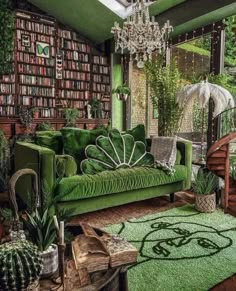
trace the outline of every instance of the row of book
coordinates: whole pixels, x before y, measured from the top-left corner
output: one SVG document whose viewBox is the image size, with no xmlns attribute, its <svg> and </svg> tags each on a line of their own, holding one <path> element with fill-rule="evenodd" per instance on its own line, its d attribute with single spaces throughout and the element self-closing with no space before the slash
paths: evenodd
<svg viewBox="0 0 236 291">
<path fill-rule="evenodd" d="M 110 72 L 109 66 L 97 65 L 93 64 L 92 69 L 93 72 L 96 73 L 105 74 L 109 74 Z"/>
<path fill-rule="evenodd" d="M 101 84 L 97 83 L 93 83 L 93 91 L 104 92 L 104 93 L 106 92 L 110 92 L 110 85 Z"/>
<path fill-rule="evenodd" d="M 63 90 L 59 90 L 59 98 L 66 98 L 75 99 L 88 100 L 90 97 L 90 92 L 88 91 L 77 91 Z"/>
<path fill-rule="evenodd" d="M 41 77 L 37 76 L 27 75 L 19 75 L 19 78 L 20 84 L 38 85 L 43 86 L 50 86 L 54 87 L 55 85 L 55 80 L 52 78 Z"/>
<path fill-rule="evenodd" d="M 109 111 L 110 109 L 110 102 L 102 102 L 101 105 L 102 110 L 104 110 Z"/>
<path fill-rule="evenodd" d="M 62 38 L 65 38 L 70 40 L 72 39 L 78 41 L 83 42 L 83 41 L 78 34 L 78 33 L 68 30 L 62 29 L 59 28 L 58 31 L 58 36 Z"/>
<path fill-rule="evenodd" d="M 91 77 L 90 73 L 80 72 L 65 70 L 64 71 L 64 78 L 67 79 L 73 79 L 85 81 L 90 81 Z"/>
<path fill-rule="evenodd" d="M 38 49 L 36 47 L 36 43 L 32 43 L 30 47 L 20 46 L 19 45 L 19 41 L 18 44 L 17 48 L 19 52 L 28 53 L 34 54 L 35 57 L 42 58 L 40 57 L 45 58 L 42 54 L 42 53 L 44 49 L 45 48 L 40 48 L 39 50 L 40 55 L 37 56 L 36 49 L 38 52 Z M 56 50 L 55 47 L 51 46 L 48 47 L 49 52 L 47 53 L 47 57 L 45 57 L 46 58 L 54 58 L 56 54 Z"/>
<path fill-rule="evenodd" d="M 1 93 L 4 94 L 15 94 L 15 84 L 13 83 L 0 83 L 0 95 Z"/>
<path fill-rule="evenodd" d="M 54 68 L 39 66 L 29 64 L 25 64 L 21 63 L 19 64 L 18 65 L 18 71 L 19 73 L 28 74 L 37 75 L 41 76 L 50 77 L 54 78 L 55 73 L 55 69 Z"/>
<path fill-rule="evenodd" d="M 45 118 L 53 118 L 57 116 L 56 112 L 57 114 L 57 112 L 55 108 L 50 108 L 46 109 L 40 109 L 40 117 Z"/>
<path fill-rule="evenodd" d="M 33 86 L 20 85 L 19 87 L 20 95 L 26 95 L 26 96 L 30 95 L 34 96 L 51 97 L 55 97 L 55 88 L 48 88 Z"/>
<path fill-rule="evenodd" d="M 28 63 L 37 65 L 50 66 L 55 66 L 55 59 L 53 58 L 46 58 L 36 57 L 36 55 L 29 54 L 24 52 L 19 52 L 18 50 L 17 55 L 17 61 L 20 62 Z"/>
<path fill-rule="evenodd" d="M 15 104 L 15 100 L 14 96 L 10 94 L 11 95 L 0 95 L 0 105 L 13 105 Z"/>
<path fill-rule="evenodd" d="M 89 45 L 75 41 L 62 38 L 60 40 L 60 48 L 65 49 L 75 50 L 80 52 L 89 53 L 90 53 L 91 49 Z"/>
<path fill-rule="evenodd" d="M 46 25 L 42 23 L 39 23 L 32 21 L 20 18 L 17 18 L 16 21 L 16 26 L 17 28 L 35 32 L 44 34 L 53 35 L 55 34 L 55 30 L 54 26 Z"/>
<path fill-rule="evenodd" d="M 64 67 L 65 69 L 76 70 L 90 72 L 90 65 L 89 63 L 85 64 L 87 63 L 81 63 L 77 61 L 65 60 L 64 61 Z"/>
<path fill-rule="evenodd" d="M 93 63 L 95 64 L 104 65 L 108 65 L 108 58 L 107 57 L 99 56 L 93 56 Z"/>
<path fill-rule="evenodd" d="M 15 81 L 15 75 L 13 74 L 9 75 L 1 75 L 0 78 L 0 82 L 9 82 L 10 84 L 10 82 L 14 83 Z"/>
<path fill-rule="evenodd" d="M 77 51 L 65 51 L 64 54 L 64 59 L 67 60 L 71 60 L 83 62 L 89 62 L 89 54 L 80 53 Z"/>
<path fill-rule="evenodd" d="M 82 81 L 68 80 L 58 80 L 58 84 L 60 89 L 69 89 L 86 90 L 90 90 L 90 84 L 91 83 Z"/>
<path fill-rule="evenodd" d="M 16 113 L 16 107 L 12 106 L 0 106 L 0 116 L 5 116 L 3 117 L 8 116 L 14 116 Z"/>
<path fill-rule="evenodd" d="M 56 45 L 55 44 L 55 38 L 52 36 L 43 35 L 35 33 L 31 33 L 23 31 L 18 29 L 17 31 L 17 35 L 18 47 L 21 51 L 21 47 L 31 47 L 36 41 L 47 43 L 52 46 Z"/>
<path fill-rule="evenodd" d="M 55 98 L 45 98 L 41 97 L 23 96 L 19 96 L 18 99 L 18 104 L 26 106 L 35 107 L 55 107 L 56 105 L 56 103 Z"/>
<path fill-rule="evenodd" d="M 101 75 L 94 74 L 93 77 L 93 81 L 98 83 L 102 83 L 109 84 L 110 82 L 110 78 L 109 76 Z"/>
</svg>

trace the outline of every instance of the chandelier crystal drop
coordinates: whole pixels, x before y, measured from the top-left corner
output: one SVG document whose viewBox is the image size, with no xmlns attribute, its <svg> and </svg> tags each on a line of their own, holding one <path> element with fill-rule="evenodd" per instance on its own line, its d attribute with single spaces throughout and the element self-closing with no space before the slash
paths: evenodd
<svg viewBox="0 0 236 291">
<path fill-rule="evenodd" d="M 116 21 L 113 26 L 111 31 L 114 35 L 115 43 L 115 50 L 117 53 L 120 49 L 122 54 L 126 48 L 129 52 L 131 61 L 135 60 L 137 61 L 137 65 L 140 69 L 144 66 L 144 62 L 152 58 L 152 52 L 157 50 L 160 54 L 161 53 L 165 52 L 169 35 L 173 28 L 170 24 L 169 19 L 161 28 L 155 20 L 154 16 L 150 20 L 149 10 L 148 6 L 149 0 L 137 0 L 134 5 L 132 1 L 132 13 L 123 24 L 123 28 L 122 29 Z"/>
</svg>

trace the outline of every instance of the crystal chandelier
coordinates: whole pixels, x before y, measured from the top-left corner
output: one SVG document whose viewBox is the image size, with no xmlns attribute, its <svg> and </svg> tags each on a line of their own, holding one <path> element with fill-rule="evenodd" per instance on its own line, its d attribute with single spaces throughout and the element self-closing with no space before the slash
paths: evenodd
<svg viewBox="0 0 236 291">
<path fill-rule="evenodd" d="M 134 58 L 137 62 L 137 66 L 140 68 L 144 67 L 144 62 L 152 58 L 152 52 L 156 50 L 160 53 L 164 52 L 166 48 L 167 42 L 169 35 L 173 28 L 170 24 L 169 20 L 163 25 L 162 29 L 156 21 L 154 15 L 150 21 L 149 9 L 147 5 L 145 5 L 149 3 L 149 0 L 137 0 L 135 5 L 132 0 L 132 13 L 123 24 L 123 28 L 119 27 L 119 23 L 115 22 L 113 26 L 111 31 L 114 35 L 115 43 L 115 49 L 116 53 L 120 48 L 122 55 L 127 48 L 130 54 L 131 62 Z"/>
</svg>

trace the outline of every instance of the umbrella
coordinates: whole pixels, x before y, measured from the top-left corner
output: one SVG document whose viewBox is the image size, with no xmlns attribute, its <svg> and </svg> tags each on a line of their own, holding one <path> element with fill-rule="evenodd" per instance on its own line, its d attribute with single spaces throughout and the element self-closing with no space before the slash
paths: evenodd
<svg viewBox="0 0 236 291">
<path fill-rule="evenodd" d="M 203 137 L 204 129 L 204 111 L 211 97 L 214 103 L 214 108 L 213 117 L 215 117 L 226 109 L 234 107 L 234 100 L 232 94 L 224 88 L 218 85 L 210 83 L 206 80 L 192 85 L 187 85 L 178 93 L 177 98 L 177 102 L 179 106 L 183 108 L 189 104 L 193 99 L 197 102 L 202 110 L 202 130 L 201 147 L 202 157 L 203 155 L 203 149 L 204 135 Z"/>
</svg>

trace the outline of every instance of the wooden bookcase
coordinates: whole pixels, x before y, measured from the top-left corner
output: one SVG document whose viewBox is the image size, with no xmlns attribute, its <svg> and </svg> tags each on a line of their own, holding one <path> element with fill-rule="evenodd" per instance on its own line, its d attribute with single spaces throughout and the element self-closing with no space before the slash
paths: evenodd
<svg viewBox="0 0 236 291">
<path fill-rule="evenodd" d="M 14 74 L 8 75 L 0 76 L 0 126 L 8 136 L 20 132 L 19 117 L 19 110 L 24 107 L 33 108 L 37 107 L 39 111 L 39 118 L 34 120 L 34 124 L 49 120 L 57 130 L 65 124 L 62 115 L 63 108 L 77 108 L 79 112 L 78 127 L 91 128 L 100 123 L 107 123 L 108 118 L 110 118 L 110 98 L 111 94 L 110 81 L 110 69 L 109 58 L 99 51 L 90 43 L 73 30 L 66 28 L 61 25 L 53 18 L 25 11 L 16 11 L 15 24 L 14 57 Z M 101 119 L 97 121 L 85 118 L 84 108 L 87 103 L 93 96 L 101 101 L 102 114 Z M 58 72 L 58 59 L 61 60 L 62 68 Z"/>
</svg>

